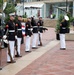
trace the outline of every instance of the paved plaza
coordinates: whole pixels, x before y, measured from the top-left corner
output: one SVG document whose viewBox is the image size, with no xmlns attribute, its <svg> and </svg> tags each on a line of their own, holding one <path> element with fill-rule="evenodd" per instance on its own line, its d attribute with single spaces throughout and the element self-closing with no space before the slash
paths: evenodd
<svg viewBox="0 0 74 75">
<path fill-rule="evenodd" d="M 6 54 L 7 48 L 3 49 L 2 52 L 2 60 L 1 62 L 2 70 L 0 70 L 0 75 L 74 75 L 74 41 L 66 41 L 66 48 L 67 46 L 66 50 L 60 50 L 60 41 L 56 40 L 55 29 L 53 28 L 48 28 L 48 31 L 44 32 L 43 34 L 42 43 L 43 41 L 43 46 L 41 47 L 38 46 L 38 49 L 31 49 L 32 52 L 28 53 L 25 52 L 25 36 L 24 39 L 24 44 L 22 44 L 21 51 L 21 53 L 22 57 L 20 58 L 15 58 L 16 62 L 17 63 L 10 64 L 6 63 Z M 31 41 L 32 43 L 32 38 Z"/>
</svg>

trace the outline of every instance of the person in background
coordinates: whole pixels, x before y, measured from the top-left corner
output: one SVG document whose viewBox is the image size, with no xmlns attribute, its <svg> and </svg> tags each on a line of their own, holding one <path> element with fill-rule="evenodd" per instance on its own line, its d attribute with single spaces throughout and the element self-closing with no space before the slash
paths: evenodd
<svg viewBox="0 0 74 75">
<path fill-rule="evenodd" d="M 38 30 L 39 37 L 38 40 L 38 46 L 42 46 L 42 40 L 41 42 L 42 38 L 43 28 L 43 23 L 44 23 L 41 16 L 40 18 L 39 16 L 39 21 L 37 22 Z"/>
<path fill-rule="evenodd" d="M 30 48 L 30 44 L 32 32 L 31 27 L 32 29 L 31 22 L 31 18 L 28 18 L 25 26 L 26 26 L 25 29 L 26 41 L 25 46 L 26 44 L 25 51 L 26 52 L 31 52 Z"/>
<path fill-rule="evenodd" d="M 65 39 L 65 33 L 67 32 L 66 29 L 68 25 L 68 20 L 69 20 L 68 16 L 64 16 L 64 18 L 61 23 L 60 26 L 60 46 L 61 44 L 60 50 L 66 50 L 66 46 Z"/>
</svg>

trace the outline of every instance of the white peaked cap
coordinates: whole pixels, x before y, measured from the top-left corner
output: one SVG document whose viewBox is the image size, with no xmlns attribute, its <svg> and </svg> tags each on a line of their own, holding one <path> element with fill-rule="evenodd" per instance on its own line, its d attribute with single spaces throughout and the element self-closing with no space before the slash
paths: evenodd
<svg viewBox="0 0 74 75">
<path fill-rule="evenodd" d="M 69 18 L 66 14 L 64 17 L 65 20 L 69 21 Z"/>
</svg>

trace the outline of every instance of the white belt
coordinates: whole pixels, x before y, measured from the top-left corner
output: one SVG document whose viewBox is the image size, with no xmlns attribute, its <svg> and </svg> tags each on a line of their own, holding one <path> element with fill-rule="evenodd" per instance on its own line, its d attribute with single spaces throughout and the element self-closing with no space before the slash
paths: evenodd
<svg viewBox="0 0 74 75">
<path fill-rule="evenodd" d="M 15 30 L 9 30 L 9 32 L 15 32 Z"/>
<path fill-rule="evenodd" d="M 30 29 L 29 29 L 27 30 L 32 30 Z"/>
<path fill-rule="evenodd" d="M 39 27 L 44 27 L 42 26 L 41 26 Z"/>
<path fill-rule="evenodd" d="M 27 29 L 31 31 L 34 29 L 30 28 L 32 29 Z"/>
<path fill-rule="evenodd" d="M 23 29 L 19 29 L 17 30 L 21 30 Z"/>
<path fill-rule="evenodd" d="M 64 26 L 62 29 L 66 29 Z"/>
<path fill-rule="evenodd" d="M 37 28 L 39 26 L 33 26 L 33 28 Z"/>
<path fill-rule="evenodd" d="M 43 28 L 43 26 L 39 26 L 39 28 Z"/>
</svg>

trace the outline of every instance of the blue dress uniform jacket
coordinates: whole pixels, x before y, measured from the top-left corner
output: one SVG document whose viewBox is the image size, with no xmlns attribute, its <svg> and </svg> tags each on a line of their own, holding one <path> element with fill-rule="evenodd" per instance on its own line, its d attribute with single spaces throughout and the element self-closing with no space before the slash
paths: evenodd
<svg viewBox="0 0 74 75">
<path fill-rule="evenodd" d="M 33 33 L 38 33 L 38 27 L 35 20 L 31 22 L 31 24 L 33 28 Z"/>
<path fill-rule="evenodd" d="M 8 29 L 8 34 L 7 37 L 8 35 L 8 40 L 13 41 L 15 40 L 15 25 L 14 21 L 10 20 L 6 23 L 6 29 Z"/>
<path fill-rule="evenodd" d="M 25 34 L 27 37 L 27 35 L 30 36 L 32 35 L 31 26 L 31 22 L 29 21 L 26 22 Z"/>
<path fill-rule="evenodd" d="M 22 28 L 21 21 L 19 19 L 16 23 L 16 29 L 15 27 L 17 37 L 22 38 L 22 30 L 21 26 Z"/>
<path fill-rule="evenodd" d="M 43 32 L 43 21 L 41 20 L 39 20 L 37 24 L 38 26 L 38 32 L 39 30 L 42 34 Z M 39 26 L 38 24 L 39 22 Z"/>
<path fill-rule="evenodd" d="M 60 34 L 65 34 L 67 31 L 68 21 L 64 20 L 66 21 L 62 22 L 61 23 L 62 26 L 60 26 Z"/>
</svg>

